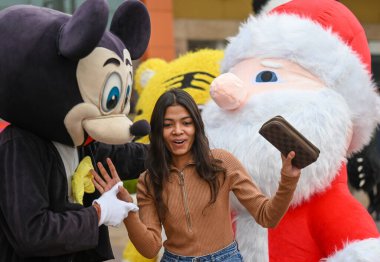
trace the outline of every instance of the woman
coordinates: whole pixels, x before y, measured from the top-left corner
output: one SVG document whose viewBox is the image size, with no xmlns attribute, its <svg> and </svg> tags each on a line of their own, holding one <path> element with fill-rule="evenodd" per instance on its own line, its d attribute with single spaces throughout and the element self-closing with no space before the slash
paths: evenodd
<svg viewBox="0 0 380 262">
<path fill-rule="evenodd" d="M 282 156 L 281 181 L 276 195 L 271 199 L 264 196 L 238 160 L 228 152 L 220 149 L 210 150 L 202 119 L 196 104 L 189 94 L 179 89 L 171 89 L 159 97 L 152 114 L 151 123 L 150 146 L 146 162 L 146 171 L 140 176 L 137 188 L 137 196 L 139 213 L 131 212 L 124 221 L 130 239 L 140 253 L 149 259 L 156 256 L 162 245 L 161 228 L 164 227 L 167 239 L 163 244 L 165 249 L 162 261 L 242 261 L 233 233 L 229 205 L 229 194 L 231 190 L 240 202 L 252 215 L 257 222 L 265 227 L 275 227 L 287 210 L 300 175 L 300 170 L 290 164 L 295 155 L 292 150 L 286 158 Z M 100 163 L 98 165 L 104 179 L 94 172 L 95 186 L 102 193 L 108 190 L 120 181 L 112 162 L 107 160 L 111 173 L 111 178 Z M 119 187 L 119 198 L 130 203 L 132 199 L 124 187 Z"/>
</svg>

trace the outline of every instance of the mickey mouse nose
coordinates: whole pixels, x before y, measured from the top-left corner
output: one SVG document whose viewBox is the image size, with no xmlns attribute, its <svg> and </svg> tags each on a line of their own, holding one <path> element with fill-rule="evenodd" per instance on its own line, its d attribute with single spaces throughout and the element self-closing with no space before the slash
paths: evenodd
<svg viewBox="0 0 380 262">
<path fill-rule="evenodd" d="M 131 125 L 130 130 L 131 135 L 141 137 L 139 136 L 144 136 L 149 134 L 150 132 L 150 127 L 149 123 L 145 120 L 144 119 L 136 122 Z"/>
</svg>

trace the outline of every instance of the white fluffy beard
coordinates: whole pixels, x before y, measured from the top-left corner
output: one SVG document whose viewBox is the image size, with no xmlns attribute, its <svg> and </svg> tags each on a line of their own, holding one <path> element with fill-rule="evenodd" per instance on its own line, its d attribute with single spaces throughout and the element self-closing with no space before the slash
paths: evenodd
<svg viewBox="0 0 380 262">
<path fill-rule="evenodd" d="M 335 177 L 345 159 L 349 142 L 348 138 L 351 126 L 351 112 L 342 96 L 329 88 L 324 88 L 319 91 L 301 90 L 290 90 L 267 92 L 253 96 L 242 108 L 232 111 L 226 111 L 220 108 L 212 101 L 207 104 L 202 113 L 208 137 L 212 148 L 223 148 L 234 154 L 243 164 L 255 182 L 261 189 L 263 193 L 269 196 L 273 196 L 277 190 L 280 177 L 281 159 L 279 151 L 262 137 L 258 132 L 263 123 L 277 115 L 281 115 L 316 146 L 321 150 L 318 160 L 301 171 L 301 176 L 291 205 L 294 206 L 306 201 L 315 193 L 324 191 Z M 234 196 L 232 200 L 233 206 L 238 212 L 245 212 L 244 208 L 237 201 Z"/>
</svg>

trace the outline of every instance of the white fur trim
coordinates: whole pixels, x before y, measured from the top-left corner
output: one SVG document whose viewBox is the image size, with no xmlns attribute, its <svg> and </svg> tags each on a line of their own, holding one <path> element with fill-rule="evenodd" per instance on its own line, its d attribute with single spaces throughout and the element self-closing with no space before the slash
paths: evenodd
<svg viewBox="0 0 380 262">
<path fill-rule="evenodd" d="M 268 13 L 275 8 L 286 3 L 290 2 L 292 0 L 270 0 L 261 8 L 260 13 L 261 14 Z"/>
<path fill-rule="evenodd" d="M 309 19 L 292 14 L 273 14 L 269 15 L 250 16 L 246 23 L 241 26 L 238 35 L 230 39 L 230 42 L 225 51 L 225 55 L 222 64 L 222 72 L 228 72 L 234 65 L 247 58 L 255 57 L 268 58 L 282 58 L 297 63 L 316 76 L 328 87 L 341 94 L 346 100 L 353 114 L 353 138 L 348 151 L 350 153 L 359 151 L 364 145 L 368 143 L 374 129 L 380 121 L 380 114 L 375 109 L 380 108 L 380 100 L 370 75 L 356 53 L 329 29 L 325 29 L 317 23 Z"/>
<path fill-rule="evenodd" d="M 296 206 L 310 199 L 314 194 L 324 192 L 331 184 L 345 159 L 347 148 L 347 141 L 346 136 L 351 125 L 350 111 L 343 97 L 330 89 L 326 88 L 320 91 L 298 90 L 264 92 L 250 98 L 246 105 L 238 110 L 228 111 L 220 109 L 213 101 L 208 103 L 202 111 L 202 115 L 211 147 L 226 149 L 237 157 L 245 167 L 253 179 L 267 196 L 274 196 L 280 179 L 281 159 L 279 151 L 262 137 L 258 132 L 262 124 L 275 115 L 281 115 L 321 150 L 318 161 L 302 170 L 302 175 L 298 183 L 292 202 L 292 206 Z M 233 201 L 236 209 L 238 201 Z M 242 207 L 238 212 L 246 210 Z"/>
<path fill-rule="evenodd" d="M 264 262 L 269 262 L 269 255 L 268 233 L 268 229 L 264 228 L 257 224 L 250 214 L 245 211 L 239 215 L 236 219 L 236 239 L 238 243 L 240 251 L 245 262 L 257 262 L 255 261 Z"/>
<path fill-rule="evenodd" d="M 363 240 L 352 242 L 345 245 L 344 249 L 337 252 L 332 256 L 326 259 L 322 260 L 328 262 L 380 262 L 380 238 L 371 238 Z"/>
</svg>

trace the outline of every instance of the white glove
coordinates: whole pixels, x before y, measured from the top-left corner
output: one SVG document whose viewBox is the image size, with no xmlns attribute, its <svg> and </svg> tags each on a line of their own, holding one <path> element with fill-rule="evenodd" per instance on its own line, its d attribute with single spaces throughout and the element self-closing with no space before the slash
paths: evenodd
<svg viewBox="0 0 380 262">
<path fill-rule="evenodd" d="M 127 217 L 130 211 L 136 212 L 140 209 L 133 203 L 131 203 L 120 200 L 116 196 L 119 190 L 118 187 L 123 185 L 122 181 L 117 183 L 110 190 L 106 192 L 99 198 L 93 201 L 100 205 L 101 211 L 101 216 L 99 222 L 99 226 L 103 224 L 107 226 L 112 226 L 117 227 L 123 220 L 123 219 Z"/>
</svg>

